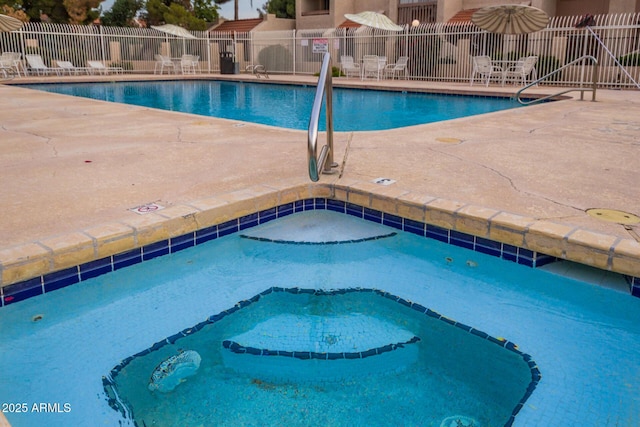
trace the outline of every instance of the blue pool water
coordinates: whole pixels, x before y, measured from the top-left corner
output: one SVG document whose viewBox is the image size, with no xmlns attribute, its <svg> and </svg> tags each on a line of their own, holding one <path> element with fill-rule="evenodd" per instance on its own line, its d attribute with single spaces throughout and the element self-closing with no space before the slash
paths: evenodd
<svg viewBox="0 0 640 427">
<path fill-rule="evenodd" d="M 371 345 L 380 345 L 387 341 L 405 342 L 410 333 L 422 339 L 390 354 L 410 356 L 407 365 L 429 374 L 424 377 L 403 376 L 373 365 L 370 378 L 335 387 L 332 381 L 294 383 L 222 369 L 220 364 L 207 365 L 207 351 L 223 352 L 217 344 L 221 338 L 264 347 L 264 332 L 280 319 L 270 310 L 286 307 L 285 314 L 301 315 L 290 308 L 293 301 L 271 301 L 272 294 L 248 306 L 244 302 L 269 289 L 304 289 L 332 291 L 344 289 L 377 289 L 421 305 L 492 336 L 505 338 L 534 359 L 543 377 L 516 417 L 513 426 L 627 426 L 636 423 L 640 409 L 640 366 L 637 362 L 640 348 L 639 300 L 627 294 L 562 277 L 341 214 L 304 211 L 242 232 L 255 238 L 243 238 L 237 233 L 1 308 L 2 339 L 0 343 L 0 401 L 12 426 L 58 426 L 133 425 L 112 407 L 104 387 L 115 366 L 144 365 L 144 375 L 122 371 L 117 375 L 147 393 L 150 377 L 159 362 L 181 350 L 189 350 L 194 341 L 203 341 L 200 370 L 168 393 L 140 396 L 144 409 L 158 425 L 175 425 L 170 417 L 179 407 L 189 411 L 178 425 L 275 425 L 283 416 L 289 425 L 388 425 L 388 415 L 399 425 L 435 425 L 456 416 L 474 418 L 479 426 L 503 425 L 503 412 L 483 404 L 483 400 L 520 399 L 521 385 L 511 392 L 502 376 L 491 374 L 494 347 L 483 348 L 452 337 L 446 322 L 437 323 L 445 335 L 431 336 L 415 324 L 417 312 L 397 311 L 393 300 L 386 301 L 383 308 L 352 300 L 334 307 L 363 307 L 354 312 L 339 311 L 350 322 L 365 315 L 390 324 L 388 337 Z M 205 328 L 193 334 L 189 331 L 212 316 L 237 306 L 237 310 L 220 321 L 216 337 L 207 336 Z M 151 359 L 132 357 L 183 330 L 185 338 L 157 347 Z M 331 241 L 354 230 L 356 235 L 339 244 L 318 244 L 322 235 Z M 404 399 L 401 394 L 417 384 L 420 388 L 419 400 Z M 204 377 L 217 387 L 206 397 L 200 383 Z M 339 342 L 340 330 L 329 335 L 327 343 Z M 423 407 L 435 409 L 427 420 Z M 450 361 L 458 369 L 442 370 Z M 332 308 L 333 299 L 318 304 Z M 313 244 L 292 244 L 292 238 Z M 414 348 L 418 354 L 399 353 Z"/>
<path fill-rule="evenodd" d="M 114 102 L 256 123 L 292 129 L 307 129 L 316 88 L 303 86 L 213 81 L 168 81 L 164 82 L 126 82 L 79 84 L 36 84 L 23 86 L 29 88 Z M 334 111 L 334 130 L 339 131 L 369 131 L 390 129 L 452 119 L 520 107 L 517 101 L 507 98 L 466 96 L 412 93 L 335 88 L 333 101 Z M 322 113 L 320 127 L 324 129 L 324 113 Z"/>
</svg>

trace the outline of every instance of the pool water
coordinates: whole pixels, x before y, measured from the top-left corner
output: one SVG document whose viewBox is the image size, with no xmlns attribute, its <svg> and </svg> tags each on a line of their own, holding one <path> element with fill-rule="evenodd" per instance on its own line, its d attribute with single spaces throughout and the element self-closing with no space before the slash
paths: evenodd
<svg viewBox="0 0 640 427">
<path fill-rule="evenodd" d="M 0 401 L 12 426 L 118 426 L 134 424 L 111 406 L 104 385 L 115 366 L 158 343 L 271 288 L 331 289 L 380 289 L 496 337 L 504 337 L 534 359 L 543 377 L 516 417 L 513 426 L 634 426 L 640 413 L 640 322 L 640 300 L 621 292 L 570 279 L 341 214 L 325 212 L 326 229 L 353 229 L 355 220 L 362 228 L 374 227 L 372 234 L 387 237 L 366 239 L 361 233 L 355 241 L 329 245 L 281 243 L 295 236 L 304 241 L 307 218 L 319 212 L 311 211 L 288 216 L 254 228 L 259 239 L 247 239 L 234 234 L 0 308 L 0 365 Z M 343 416 L 354 425 L 376 425 L 377 408 L 376 393 L 366 396 L 367 391 L 390 385 L 386 392 L 401 392 L 403 382 L 431 380 L 385 376 L 379 381 L 367 380 L 364 388 L 352 383 L 340 398 L 350 410 L 323 411 L 321 404 L 325 385 L 277 383 L 273 377 L 264 381 L 248 373 L 225 371 L 231 395 L 252 397 L 239 399 L 222 398 L 184 402 L 198 421 L 206 404 L 215 411 L 221 405 L 231 426 L 235 417 L 244 417 L 255 408 L 265 408 L 265 417 L 279 417 L 284 410 L 292 425 L 340 425 L 331 416 Z M 485 364 L 475 363 L 484 352 L 454 345 L 437 347 L 425 332 L 412 325 L 416 313 L 393 314 L 388 306 L 383 316 L 374 316 L 421 337 L 419 354 L 429 356 L 429 347 L 438 348 L 433 372 L 439 377 L 448 357 L 456 357 L 466 363 L 443 378 L 447 392 L 455 396 L 445 415 L 476 415 L 479 420 L 493 419 L 492 409 L 477 410 L 478 395 L 486 393 Z M 157 399 L 154 407 L 142 402 L 160 426 L 167 409 L 158 401 L 197 388 L 200 374 L 214 375 L 218 365 L 207 365 L 207 352 L 203 350 L 200 372 L 169 392 L 146 400 Z M 139 358 L 147 375 L 131 374 L 144 382 L 135 386 L 148 393 L 149 377 L 158 363 L 187 346 L 166 344 L 153 353 L 155 360 Z M 442 392 L 427 396 L 429 386 L 415 403 L 403 401 L 394 408 L 398 425 L 413 425 L 402 420 L 415 420 L 423 398 L 442 399 Z M 270 310 L 291 305 L 288 300 L 270 305 L 250 305 L 223 319 L 229 327 L 245 329 L 260 322 L 243 320 L 242 310 Z M 281 240 L 260 230 L 279 227 L 294 231 Z M 216 339 L 241 337 L 240 330 L 227 330 Z M 273 394 L 276 403 L 288 402 L 289 406 L 263 406 Z M 420 359 L 405 370 L 429 368 Z M 194 341 L 210 339 L 200 332 L 190 335 Z M 322 235 L 320 225 L 309 232 L 315 236 Z M 497 381 L 492 390 L 500 391 L 503 384 Z M 408 325 L 396 323 L 404 317 Z M 220 385 L 220 376 L 211 379 Z"/>
<path fill-rule="evenodd" d="M 107 101 L 256 123 L 292 129 L 307 129 L 315 94 L 316 87 L 302 86 L 214 81 L 166 81 L 162 82 L 123 82 L 78 84 L 35 84 L 22 86 L 28 88 Z M 333 104 L 334 114 L 334 130 L 339 131 L 369 131 L 390 129 L 440 121 L 520 107 L 518 102 L 509 98 L 448 95 L 334 88 Z M 320 128 L 324 129 L 325 112 L 321 116 Z"/>
</svg>

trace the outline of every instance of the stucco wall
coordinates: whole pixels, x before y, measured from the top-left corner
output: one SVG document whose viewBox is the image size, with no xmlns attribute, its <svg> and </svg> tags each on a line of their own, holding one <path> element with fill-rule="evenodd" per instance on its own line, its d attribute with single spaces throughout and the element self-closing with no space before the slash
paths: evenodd
<svg viewBox="0 0 640 427">
<path fill-rule="evenodd" d="M 273 14 L 268 14 L 266 18 L 256 29 L 258 31 L 271 31 L 292 30 L 296 28 L 296 23 L 295 19 L 290 19 L 278 18 Z"/>
</svg>

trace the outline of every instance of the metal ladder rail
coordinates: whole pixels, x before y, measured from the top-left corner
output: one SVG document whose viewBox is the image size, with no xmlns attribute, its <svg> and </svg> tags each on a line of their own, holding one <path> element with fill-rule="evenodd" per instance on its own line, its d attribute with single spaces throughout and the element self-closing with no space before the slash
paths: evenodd
<svg viewBox="0 0 640 427">
<path fill-rule="evenodd" d="M 309 123 L 308 134 L 308 147 L 307 145 L 309 177 L 314 182 L 318 182 L 321 171 L 325 173 L 330 173 L 333 165 L 333 121 L 332 98 L 332 83 L 331 58 L 329 53 L 325 53 L 324 55 L 317 88 Z M 322 147 L 319 158 L 317 155 L 317 146 L 319 119 L 322 105 L 323 95 L 326 96 L 326 134 L 327 144 Z"/>
<path fill-rule="evenodd" d="M 564 94 L 577 91 L 581 92 L 580 100 L 584 100 L 584 92 L 588 91 L 592 92 L 592 101 L 596 101 L 596 91 L 598 79 L 598 60 L 594 57 L 590 55 L 585 55 L 541 77 L 517 91 L 515 97 L 518 102 L 523 105 L 529 105 L 544 101 Z M 585 87 L 571 88 L 554 94 L 539 98 L 534 99 L 530 101 L 522 101 L 521 96 L 522 92 L 531 87 L 536 85 L 540 82 L 570 66 L 582 61 L 589 58 L 595 66 L 593 73 L 593 80 L 590 87 Z"/>
</svg>

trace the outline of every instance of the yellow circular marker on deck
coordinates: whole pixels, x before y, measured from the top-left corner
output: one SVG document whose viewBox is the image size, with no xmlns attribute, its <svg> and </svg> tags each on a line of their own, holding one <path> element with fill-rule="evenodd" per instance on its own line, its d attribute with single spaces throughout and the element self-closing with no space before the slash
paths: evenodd
<svg viewBox="0 0 640 427">
<path fill-rule="evenodd" d="M 605 221 L 612 222 L 624 225 L 627 225 L 640 223 L 640 217 L 633 214 L 622 211 L 609 209 L 597 208 L 590 209 L 586 209 L 586 213 L 591 216 Z"/>
<path fill-rule="evenodd" d="M 435 140 L 439 142 L 450 143 L 458 143 L 462 142 L 462 140 L 457 138 L 447 137 L 439 137 Z"/>
</svg>

